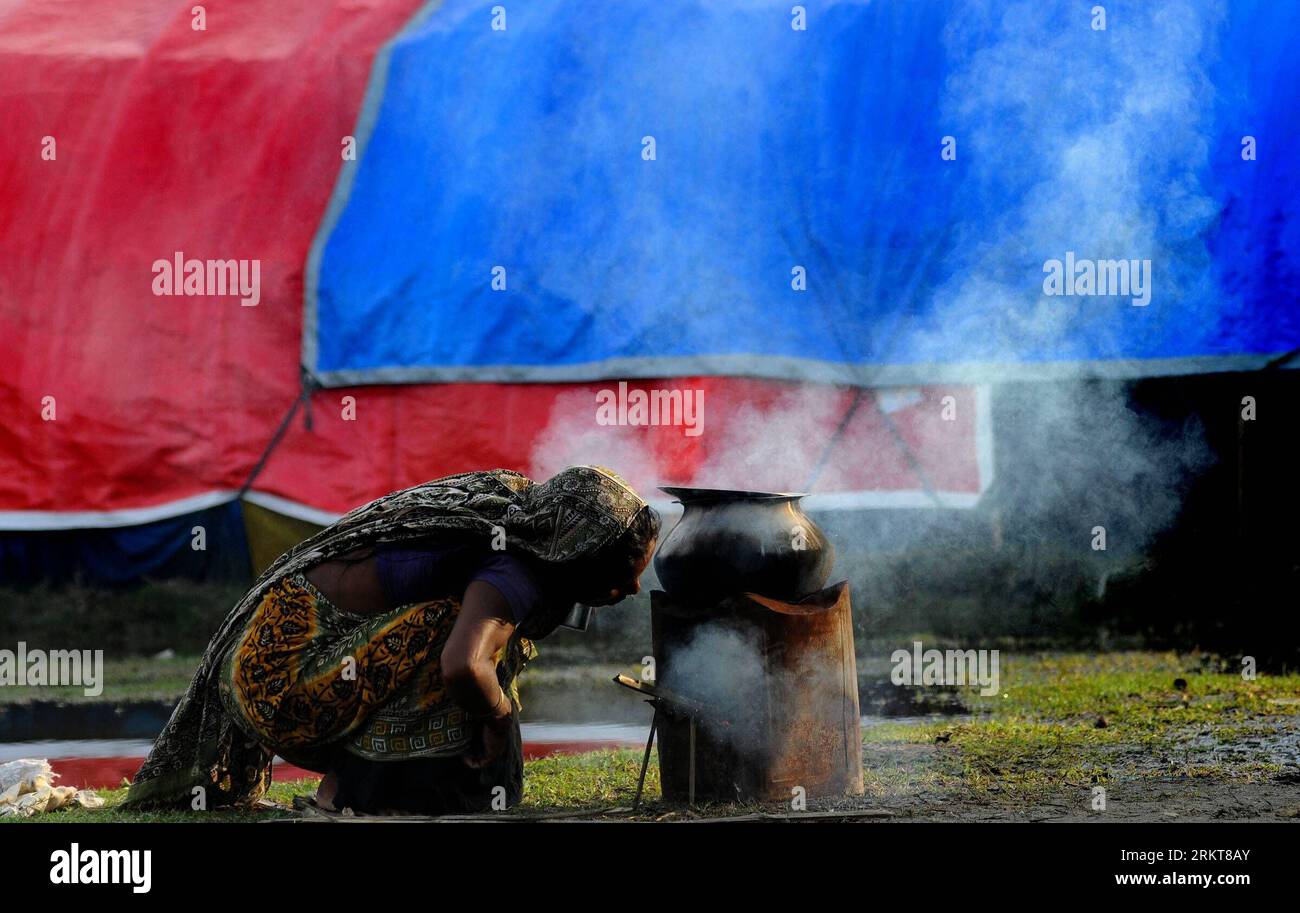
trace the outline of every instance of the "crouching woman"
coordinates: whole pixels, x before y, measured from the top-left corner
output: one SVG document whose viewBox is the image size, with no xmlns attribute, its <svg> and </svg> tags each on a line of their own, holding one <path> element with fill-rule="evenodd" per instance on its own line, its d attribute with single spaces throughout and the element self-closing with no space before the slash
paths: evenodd
<svg viewBox="0 0 1300 913">
<path fill-rule="evenodd" d="M 523 774 L 516 677 L 536 653 L 533 642 L 556 630 L 577 603 L 607 606 L 637 592 L 659 531 L 659 516 L 621 478 L 600 467 L 573 467 L 540 484 L 504 469 L 462 474 L 408 488 L 359 508 L 281 556 L 225 620 L 208 646 L 196 675 L 130 788 L 126 806 L 209 808 L 253 802 L 267 790 L 274 756 L 324 775 L 315 800 L 323 809 L 434 814 L 487 810 L 497 798 L 514 805 L 522 796 Z"/>
</svg>

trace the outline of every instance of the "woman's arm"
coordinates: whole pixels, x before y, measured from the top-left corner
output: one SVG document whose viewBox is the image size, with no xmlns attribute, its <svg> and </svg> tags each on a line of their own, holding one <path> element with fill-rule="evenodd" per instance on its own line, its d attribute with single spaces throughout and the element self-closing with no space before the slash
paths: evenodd
<svg viewBox="0 0 1300 913">
<path fill-rule="evenodd" d="M 472 768 L 483 768 L 506 752 L 513 724 L 513 703 L 498 683 L 494 658 L 506 644 L 514 629 L 510 608 L 502 594 L 490 584 L 475 579 L 468 585 L 457 620 L 442 653 L 440 662 L 444 681 L 454 701 L 472 716 L 481 720 L 464 762 Z"/>
<path fill-rule="evenodd" d="M 476 579 L 468 585 L 457 620 L 442 653 L 440 662 L 444 680 L 454 701 L 471 716 L 508 717 L 512 709 L 509 697 L 504 695 L 498 683 L 494 658 L 506 644 L 514 630 L 513 616 L 506 600 L 494 586 Z"/>
</svg>

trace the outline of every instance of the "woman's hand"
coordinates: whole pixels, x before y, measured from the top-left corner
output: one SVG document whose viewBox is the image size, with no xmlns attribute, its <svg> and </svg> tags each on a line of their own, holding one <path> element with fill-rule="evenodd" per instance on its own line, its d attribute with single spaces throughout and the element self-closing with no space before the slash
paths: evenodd
<svg viewBox="0 0 1300 913">
<path fill-rule="evenodd" d="M 470 768 L 481 769 L 490 765 L 502 756 L 509 746 L 513 732 L 513 713 L 508 711 L 502 715 L 483 719 L 478 724 L 479 728 L 469 750 L 463 757 L 464 763 Z M 505 696 L 506 707 L 512 707 L 509 697 Z"/>
</svg>

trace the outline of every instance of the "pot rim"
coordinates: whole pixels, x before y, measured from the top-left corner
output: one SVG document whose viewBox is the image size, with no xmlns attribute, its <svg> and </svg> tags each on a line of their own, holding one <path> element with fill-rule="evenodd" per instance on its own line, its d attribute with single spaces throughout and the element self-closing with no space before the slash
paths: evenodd
<svg viewBox="0 0 1300 913">
<path fill-rule="evenodd" d="M 780 501 L 797 500 L 807 496 L 805 492 L 772 492 L 707 488 L 680 487 L 674 486 L 666 487 L 660 486 L 659 490 L 674 497 L 682 504 L 728 501 L 742 502 L 747 501 Z"/>
</svg>

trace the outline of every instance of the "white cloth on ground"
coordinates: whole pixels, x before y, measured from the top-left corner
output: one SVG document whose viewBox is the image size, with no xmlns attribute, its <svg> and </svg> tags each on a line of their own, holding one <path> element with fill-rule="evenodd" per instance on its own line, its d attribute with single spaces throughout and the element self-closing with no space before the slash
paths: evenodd
<svg viewBox="0 0 1300 913">
<path fill-rule="evenodd" d="M 27 817 L 68 807 L 99 808 L 104 805 L 104 800 L 90 791 L 68 786 L 57 786 L 52 783 L 58 777 L 47 760 L 27 758 L 0 764 L 0 817 Z"/>
</svg>

